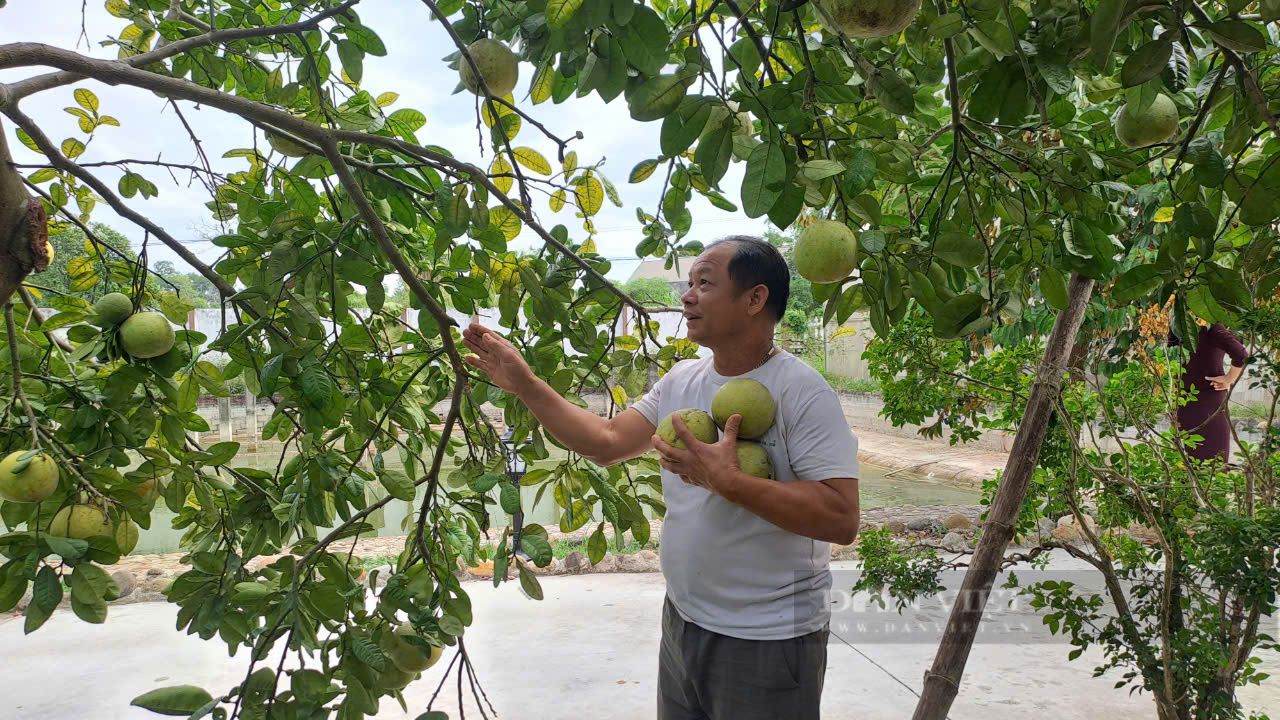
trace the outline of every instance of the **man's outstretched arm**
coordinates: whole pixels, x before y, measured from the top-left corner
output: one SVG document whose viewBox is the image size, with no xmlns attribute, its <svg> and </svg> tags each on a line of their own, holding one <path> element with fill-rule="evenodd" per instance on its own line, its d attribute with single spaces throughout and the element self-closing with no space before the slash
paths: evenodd
<svg viewBox="0 0 1280 720">
<path fill-rule="evenodd" d="M 510 341 L 484 326 L 472 324 L 463 333 L 463 343 L 475 354 L 464 357 L 466 362 L 485 373 L 495 385 L 516 395 L 527 407 L 544 428 L 562 444 L 598 465 L 605 466 L 638 456 L 652 449 L 651 438 L 655 429 L 637 410 L 629 409 L 612 418 L 601 417 L 568 401 L 534 373 L 519 351 Z"/>
</svg>

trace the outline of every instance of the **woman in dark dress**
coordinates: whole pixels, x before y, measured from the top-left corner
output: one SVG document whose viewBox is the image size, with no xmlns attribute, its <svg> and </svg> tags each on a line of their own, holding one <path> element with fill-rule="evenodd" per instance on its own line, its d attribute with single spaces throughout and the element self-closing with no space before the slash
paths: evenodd
<svg viewBox="0 0 1280 720">
<path fill-rule="evenodd" d="M 1205 438 L 1197 446 L 1186 448 L 1188 455 L 1201 460 L 1215 458 L 1225 462 L 1229 459 L 1230 428 L 1226 405 L 1227 393 L 1241 375 L 1249 353 L 1241 342 L 1219 321 L 1210 326 L 1199 328 L 1196 348 L 1187 361 L 1181 378 L 1184 389 L 1197 388 L 1196 396 L 1177 410 L 1177 425 L 1183 432 Z M 1231 358 L 1232 366 L 1227 375 L 1223 374 L 1224 355 Z M 1179 339 L 1173 338 L 1170 344 L 1180 344 Z"/>
</svg>

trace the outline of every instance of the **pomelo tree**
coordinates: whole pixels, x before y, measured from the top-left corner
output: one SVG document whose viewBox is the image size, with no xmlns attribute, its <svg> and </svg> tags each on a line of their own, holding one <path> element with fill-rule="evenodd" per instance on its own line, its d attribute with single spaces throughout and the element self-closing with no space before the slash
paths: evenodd
<svg viewBox="0 0 1280 720">
<path fill-rule="evenodd" d="M 68 539 L 44 531 L 58 509 L 79 503 L 101 508 L 110 523 L 148 524 L 154 499 L 136 488 L 159 477 L 194 566 L 168 590 L 185 630 L 251 652 L 244 683 L 232 689 L 169 688 L 137 700 L 142 706 L 223 716 L 363 717 L 413 679 L 382 650 L 407 617 L 417 648 L 457 646 L 447 671 L 470 675 L 463 639 L 473 616 L 452 569 L 478 552 L 488 491 L 501 484 L 502 451 L 479 406 L 493 402 L 536 460 L 551 442 L 513 398 L 471 377 L 445 304 L 466 312 L 491 298 L 538 373 L 570 399 L 616 375 L 611 400 L 622 404 L 641 391 L 648 368 L 693 353 L 685 342 L 649 354 L 644 308 L 603 278 L 608 263 L 595 253 L 592 218 L 618 191 L 598 166 L 572 151 L 572 130 L 538 122 L 538 106 L 593 93 L 660 127 L 660 145 L 629 173 L 630 183 L 661 183 L 658 206 L 635 210 L 644 229 L 637 256 L 688 254 L 693 193 L 783 230 L 819 219 L 842 224 L 857 238 L 856 270 L 812 286 L 830 321 L 864 308 L 881 336 L 919 311 L 935 334 L 979 355 L 994 342 L 1028 341 L 1037 355 L 1011 460 L 995 493 L 958 605 L 930 672 L 916 718 L 943 718 L 957 693 L 976 623 L 1013 531 L 1089 303 L 1175 296 L 1172 323 L 1183 331 L 1247 304 L 1241 264 L 1269 254 L 1280 210 L 1274 1 L 874 0 L 637 2 L 633 0 L 423 0 L 417 23 L 442 22 L 456 48 L 433 71 L 475 96 L 493 159 L 484 168 L 419 138 L 423 114 L 396 105 L 395 92 L 361 88 L 364 59 L 386 53 L 375 29 L 361 23 L 358 0 L 300 3 L 111 0 L 119 60 L 99 60 L 68 49 L 18 42 L 0 45 L 0 68 L 32 68 L 29 77 L 0 86 L 0 298 L 15 297 L 5 314 L 11 387 L 0 450 L 48 451 L 60 461 L 60 488 L 42 503 L 4 503 L 3 605 L 34 586 L 27 627 L 37 629 L 62 597 L 55 567 L 72 566 L 73 610 L 91 622 L 105 617 L 103 572 L 122 549 L 104 534 Z M 235 229 L 216 240 L 227 252 L 210 267 L 135 206 L 161 190 L 147 166 L 129 166 L 112 188 L 99 170 L 76 162 L 96 129 L 115 122 L 82 80 L 93 79 L 226 113 L 262 142 L 221 151 L 244 160 L 244 170 L 222 177 L 197 164 L 185 169 L 210 182 L 209 212 Z M 147 284 L 147 265 L 94 236 L 87 219 L 103 202 L 214 283 L 237 320 L 214 339 L 179 330 L 170 351 L 150 359 L 128 355 L 114 326 L 102 327 L 81 297 L 42 298 L 60 312 L 47 322 L 22 278 L 47 264 L 46 228 L 76 224 L 90 240 L 71 287 L 79 293 L 110 277 L 133 288 L 134 310 L 185 316 L 183 298 Z M 562 529 L 583 528 L 597 503 L 616 536 L 648 537 L 642 505 L 661 513 L 656 464 L 644 459 L 603 471 L 572 455 L 553 470 L 526 475 L 563 508 Z M 262 433 L 283 441 L 292 458 L 269 471 L 243 466 L 235 442 L 200 447 L 186 434 L 201 427 L 194 399 L 234 377 L 277 405 Z M 408 542 L 372 608 L 333 543 L 371 529 L 364 520 L 393 497 L 418 503 Z M 497 544 L 495 583 L 512 564 L 526 593 L 541 597 L 529 565 L 550 562 L 545 532 L 536 525 Z M 55 141 L 21 105 L 35 93 L 64 93 L 84 135 Z M 405 284 L 421 320 L 413 327 L 386 309 L 383 281 L 392 274 Z M 7 162 L 13 141 L 45 156 L 47 166 L 20 173 Z M 544 227 L 538 212 L 576 206 L 582 227 Z M 531 261 L 517 261 L 506 245 L 523 230 L 544 247 Z M 556 145 L 556 165 L 521 140 L 537 134 Z M 203 341 L 232 359 L 220 372 L 197 350 Z M 633 331 L 611 323 L 625 304 L 642 320 Z M 288 654 L 308 657 L 312 667 L 283 672 Z M 289 650 L 272 670 L 258 665 L 274 647 Z M 604 552 L 604 522 L 591 534 L 592 555 Z M 250 559 L 279 552 L 285 557 L 250 571 Z M 350 312 L 359 286 L 371 315 Z M 739 187 L 725 181 L 731 163 L 744 167 Z M 519 494 L 502 491 L 503 510 L 518 510 Z M 365 487 L 382 486 L 387 499 L 368 502 Z"/>
</svg>

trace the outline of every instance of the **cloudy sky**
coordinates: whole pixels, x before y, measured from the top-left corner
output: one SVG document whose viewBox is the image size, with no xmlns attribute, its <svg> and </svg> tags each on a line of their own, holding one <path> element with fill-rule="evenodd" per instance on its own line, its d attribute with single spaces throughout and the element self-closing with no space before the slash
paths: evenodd
<svg viewBox="0 0 1280 720">
<path fill-rule="evenodd" d="M 413 107 L 426 115 L 428 124 L 416 133 L 421 143 L 445 146 L 456 155 L 486 168 L 491 157 L 487 150 L 481 155 L 474 99 L 469 93 L 452 94 L 457 75 L 440 59 L 455 49 L 440 24 L 430 20 L 428 7 L 416 0 L 365 0 L 357 6 L 364 23 L 379 33 L 389 51 L 385 57 L 365 57 L 362 87 L 375 95 L 390 90 L 401 94 L 390 110 Z M 596 222 L 599 252 L 616 260 L 610 276 L 624 281 L 635 263 L 635 246 L 643 239 L 634 208 L 655 210 L 661 185 L 660 172 L 644 184 L 628 185 L 627 176 L 637 162 L 657 155 L 660 121 L 641 123 L 630 119 L 622 96 L 605 105 L 596 95 L 534 106 L 526 96 L 533 73 L 533 66 L 523 62 L 515 97 L 522 108 L 562 138 L 581 130 L 585 137 L 572 143 L 582 166 L 604 158 L 603 171 L 618 187 L 624 207 L 606 202 Z M 122 127 L 99 127 L 81 163 L 137 158 L 196 164 L 196 153 L 179 119 L 165 101 L 151 92 L 88 81 L 31 96 L 21 105 L 56 142 L 69 136 L 84 139 L 73 116 L 62 109 L 75 104 L 72 93 L 76 86 L 91 88 L 101 100 L 101 112 L 119 118 Z M 88 0 L 83 23 L 88 42 L 81 35 L 81 3 L 70 0 L 11 0 L 0 12 L 0 42 L 41 42 L 104 58 L 115 58 L 115 49 L 100 46 L 102 39 L 118 34 L 126 22 L 107 14 L 101 0 Z M 220 250 L 206 240 L 222 232 L 205 207 L 207 191 L 182 173 L 176 184 L 166 171 L 152 167 L 137 169 L 160 188 L 160 195 L 144 201 L 139 194 L 128 202 L 185 243 L 206 262 L 216 259 Z M 220 157 L 231 148 L 252 147 L 252 127 L 232 115 L 182 102 L 182 111 L 202 140 L 215 171 L 229 172 L 244 168 L 244 159 Z M 686 239 L 707 241 L 729 233 L 762 233 L 766 222 L 715 208 L 696 195 L 690 206 L 695 224 Z M 563 222 L 576 239 L 586 239 L 570 207 L 555 215 L 536 194 L 537 214 L 546 228 Z M 140 246 L 144 233 L 100 203 L 93 219 L 111 225 Z M 555 145 L 526 123 L 516 142 L 537 149 L 556 166 Z M 736 203 L 744 165 L 734 161 L 720 187 Z M 12 125 L 1 119 L 18 163 L 38 162 L 40 158 L 15 141 Z M 0 70 L 0 82 L 13 81 L 44 70 L 35 68 Z M 178 259 L 153 239 L 149 256 L 154 260 Z M 538 239 L 526 230 L 513 246 L 531 249 Z M 120 173 L 106 168 L 100 174 L 113 188 Z"/>
</svg>

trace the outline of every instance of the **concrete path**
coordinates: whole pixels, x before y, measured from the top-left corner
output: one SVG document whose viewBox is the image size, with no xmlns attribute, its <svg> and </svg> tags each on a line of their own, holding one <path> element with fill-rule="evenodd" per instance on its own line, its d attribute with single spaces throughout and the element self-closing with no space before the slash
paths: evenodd
<svg viewBox="0 0 1280 720">
<path fill-rule="evenodd" d="M 545 601 L 526 600 L 514 582 L 495 589 L 487 583 L 468 583 L 478 621 L 465 636 L 479 680 L 500 718 L 650 720 L 654 717 L 656 660 L 664 582 L 660 573 L 542 577 Z M 0 624 L 0 645 L 10 669 L 0 675 L 0 717 L 16 720 L 138 720 L 158 717 L 127 705 L 138 694 L 162 685 L 193 683 L 221 693 L 244 676 L 246 653 L 228 659 L 225 646 L 175 632 L 174 607 L 164 603 L 114 606 L 105 626 L 89 626 L 60 610 L 40 632 L 23 637 L 20 620 Z M 1048 712 L 1055 720 L 1144 719 L 1154 717 L 1149 698 L 1112 688 L 1116 677 L 1091 678 L 1099 654 L 1089 653 L 1075 663 L 1066 661 L 1067 645 L 1047 632 L 1034 612 L 1006 607 L 1007 596 L 996 596 L 951 717 L 960 720 L 1022 720 Z M 844 591 L 855 575 L 852 563 L 836 562 L 833 623 L 824 704 L 825 720 L 899 720 L 910 716 L 922 673 L 931 659 L 947 609 L 935 600 L 900 617 L 891 611 L 857 610 L 866 598 L 848 599 Z M 378 718 L 411 720 L 424 711 L 452 654 L 406 691 L 409 713 L 387 699 Z M 1280 681 L 1263 688 L 1250 688 L 1242 693 L 1252 710 L 1280 707 Z M 456 676 L 451 676 L 433 706 L 457 718 Z M 1068 559 L 1055 559 L 1049 572 L 1083 581 L 1090 577 Z M 467 718 L 480 718 L 464 682 Z M 960 572 L 948 575 L 947 586 L 958 587 Z M 1020 578 L 1037 574 L 1025 569 Z"/>
</svg>

